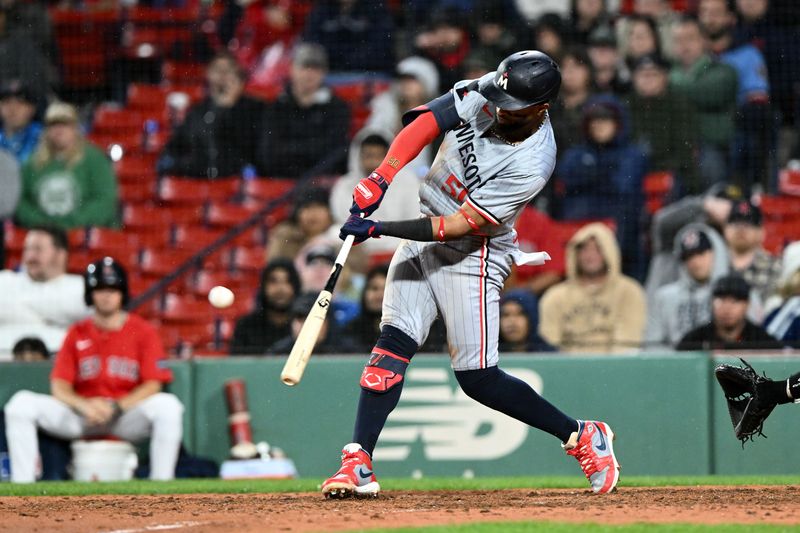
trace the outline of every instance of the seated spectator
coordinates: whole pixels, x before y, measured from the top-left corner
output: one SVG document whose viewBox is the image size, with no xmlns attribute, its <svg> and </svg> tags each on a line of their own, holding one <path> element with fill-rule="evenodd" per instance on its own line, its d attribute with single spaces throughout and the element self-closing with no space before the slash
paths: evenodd
<svg viewBox="0 0 800 533">
<path fill-rule="evenodd" d="M 704 194 L 687 196 L 660 209 L 653 217 L 651 229 L 651 259 L 646 284 L 647 299 L 651 302 L 655 292 L 659 287 L 678 279 L 680 259 L 674 253 L 674 245 L 676 237 L 683 228 L 692 223 L 706 224 L 714 229 L 714 235 L 718 237 L 722 232 L 730 213 L 733 202 L 742 199 L 741 188 L 725 183 L 719 183 L 708 189 Z"/>
<path fill-rule="evenodd" d="M 781 282 L 779 286 L 779 293 L 782 300 L 780 304 L 768 314 L 764 322 L 764 327 L 768 333 L 777 339 L 790 345 L 795 349 L 800 348 L 800 242 L 795 242 L 785 248 L 783 257 L 784 265 Z"/>
<path fill-rule="evenodd" d="M 310 242 L 299 251 L 294 263 L 296 269 L 299 275 L 301 284 L 301 292 L 307 292 L 317 294 L 323 289 L 328 280 L 340 247 L 340 241 L 332 238 L 318 237 Z M 331 303 L 330 313 L 336 325 L 343 325 L 355 318 L 358 313 L 363 284 L 363 278 L 361 274 L 366 268 L 366 260 L 357 248 L 349 253 L 356 252 L 355 256 L 350 255 L 341 273 L 336 287 L 336 296 Z M 350 257 L 355 257 L 354 261 L 359 269 L 356 273 Z"/>
<path fill-rule="evenodd" d="M 494 58 L 494 55 L 485 49 L 477 49 L 472 51 L 464 60 L 462 64 L 464 75 L 464 79 L 477 79 L 490 72 L 494 72 L 498 64 L 489 62 Z"/>
<path fill-rule="evenodd" d="M 513 282 L 514 286 L 524 287 L 539 297 L 549 288 L 562 280 L 566 272 L 565 261 L 565 252 L 563 244 L 556 236 L 556 222 L 544 213 L 528 205 L 521 213 L 515 224 L 519 249 L 524 253 L 540 252 L 544 251 L 550 255 L 551 259 L 541 266 L 527 265 L 515 266 Z"/>
<path fill-rule="evenodd" d="M 645 56 L 662 56 L 661 47 L 657 28 L 655 20 L 649 16 L 636 14 L 635 13 L 623 19 L 627 22 L 627 33 L 625 37 L 624 43 L 619 46 L 627 66 L 631 70 L 634 64 L 641 58 Z"/>
<path fill-rule="evenodd" d="M 302 248 L 316 237 L 323 235 L 333 225 L 333 220 L 329 203 L 329 192 L 322 188 L 312 187 L 295 192 L 294 208 L 288 220 L 282 222 L 270 231 L 267 254 L 271 259 L 280 258 L 294 260 Z"/>
<path fill-rule="evenodd" d="M 670 0 L 633 0 L 633 14 L 637 17 L 645 17 L 650 18 L 655 22 L 662 57 L 672 58 L 672 28 L 680 17 L 672 8 Z M 616 21 L 615 27 L 620 48 L 624 50 L 628 48 L 628 37 L 631 33 L 630 27 L 633 19 L 625 17 Z"/>
<path fill-rule="evenodd" d="M 669 64 L 662 58 L 656 55 L 646 55 L 639 58 L 632 64 L 633 72 L 633 90 L 626 100 L 630 110 L 633 140 L 647 149 L 650 171 L 666 171 L 674 176 L 677 188 L 690 193 L 700 192 L 695 176 L 696 162 L 694 154 L 696 142 L 695 137 L 694 115 L 686 98 L 677 94 L 669 86 Z"/>
<path fill-rule="evenodd" d="M 350 146 L 348 155 L 349 172 L 337 179 L 330 193 L 330 210 L 333 217 L 330 237 L 337 239 L 339 228 L 350 215 L 349 211 L 353 203 L 353 190 L 357 184 L 379 166 L 385 158 L 394 136 L 389 131 L 366 127 L 355 136 Z M 379 220 L 405 220 L 417 217 L 420 213 L 419 202 L 410 200 L 418 198 L 419 185 L 421 177 L 418 172 L 427 172 L 427 165 L 416 165 L 412 162 L 399 171 L 387 193 L 385 199 L 374 215 Z M 358 247 L 368 254 L 389 253 L 395 251 L 400 240 L 393 237 L 383 237 L 379 239 L 369 239 Z"/>
<path fill-rule="evenodd" d="M 34 362 L 47 361 L 50 355 L 43 341 L 37 337 L 24 337 L 15 344 L 12 350 L 13 360 L 17 362 Z"/>
<path fill-rule="evenodd" d="M 736 0 L 736 7 L 738 22 L 734 35 L 733 43 L 750 43 L 757 47 L 763 54 L 769 79 L 770 100 L 784 118 L 784 124 L 792 124 L 797 122 L 796 105 L 796 84 L 800 76 L 800 62 L 785 60 L 800 55 L 800 34 L 797 30 L 797 11 L 794 1 L 768 0 Z"/>
<path fill-rule="evenodd" d="M 473 9 L 473 23 L 475 39 L 471 46 L 471 53 L 480 53 L 485 57 L 488 64 L 493 66 L 492 71 L 504 59 L 521 48 L 517 34 L 517 26 L 518 18 L 514 16 L 509 16 L 507 3 L 490 0 L 476 0 Z"/>
<path fill-rule="evenodd" d="M 594 84 L 598 92 L 609 93 L 619 96 L 625 95 L 630 89 L 629 73 L 619 52 L 615 35 L 611 29 L 606 26 L 601 26 L 591 33 L 586 43 L 588 55 L 593 66 Z"/>
<path fill-rule="evenodd" d="M 417 56 L 413 56 L 404 59 L 397 64 L 396 71 L 396 79 L 389 90 L 376 95 L 370 103 L 370 113 L 365 126 L 391 131 L 392 135 L 396 135 L 402 128 L 402 115 L 406 111 L 427 103 L 438 96 L 439 75 L 435 65 L 427 59 Z M 433 157 L 429 153 L 425 159 L 429 165 Z"/>
<path fill-rule="evenodd" d="M 724 230 L 724 235 L 731 263 L 732 272 L 741 275 L 751 288 L 751 306 L 749 310 L 748 317 L 759 325 L 765 317 L 764 310 L 765 302 L 776 291 L 781 271 L 781 261 L 767 252 L 763 247 L 764 237 L 761 210 L 746 200 L 734 203 Z"/>
<path fill-rule="evenodd" d="M 35 120 L 37 102 L 34 94 L 20 80 L 9 80 L 0 87 L 0 119 L 2 119 L 2 130 L 0 130 L 0 147 L 11 152 L 21 164 L 26 162 L 35 150 L 42 132 L 42 125 Z"/>
<path fill-rule="evenodd" d="M 629 130 L 627 113 L 619 101 L 610 96 L 596 97 L 585 105 L 583 116 L 584 143 L 572 147 L 564 153 L 555 170 L 558 192 L 557 200 L 560 207 L 560 220 L 579 220 L 613 218 L 616 224 L 618 237 L 623 253 L 622 269 L 626 274 L 643 279 L 644 262 L 642 245 L 640 241 L 640 220 L 643 201 L 642 185 L 648 163 L 646 153 L 638 146 L 628 140 Z"/>
<path fill-rule="evenodd" d="M 110 161 L 104 153 L 95 146 L 85 140 L 81 131 L 76 110 L 72 105 L 56 102 L 49 106 L 45 115 L 45 131 L 35 152 L 22 167 L 22 195 L 17 209 L 16 218 L 22 226 L 29 227 L 46 224 L 69 229 L 90 226 L 115 227 L 119 224 L 117 181 Z"/>
<path fill-rule="evenodd" d="M 690 224 L 676 236 L 674 253 L 681 261 L 678 280 L 657 289 L 652 300 L 648 302 L 647 328 L 645 334 L 645 340 L 649 348 L 660 346 L 674 346 L 691 330 L 707 323 L 711 320 L 711 292 L 713 283 L 728 272 L 728 259 L 724 244 L 719 236 L 710 228 L 701 224 Z"/>
<path fill-rule="evenodd" d="M 783 348 L 783 344 L 768 334 L 765 330 L 749 321 L 746 316 L 751 288 L 740 275 L 732 274 L 720 278 L 714 283 L 711 321 L 688 332 L 676 346 L 676 350 L 684 351 L 693 350 L 778 350 Z"/>
<path fill-rule="evenodd" d="M 582 134 L 583 108 L 594 92 L 593 76 L 593 66 L 584 49 L 580 48 L 569 48 L 564 53 L 560 61 L 560 66 L 562 77 L 562 84 L 558 95 L 555 101 L 551 103 L 552 111 L 549 116 L 553 126 L 555 138 L 561 154 L 580 142 L 583 138 Z"/>
<path fill-rule="evenodd" d="M 607 4 L 605 0 L 572 0 L 571 4 L 569 25 L 571 32 L 570 37 L 570 41 L 580 44 L 586 44 L 590 38 L 593 31 L 600 29 L 606 31 L 611 31 L 612 21 L 607 9 Z"/>
<path fill-rule="evenodd" d="M 16 21 L 14 11 L 6 6 L 0 10 L 0 80 L 7 80 L 18 79 L 28 87 L 34 95 L 37 102 L 45 102 L 57 83 L 56 70 L 36 42 L 35 28 L 28 25 L 26 21 Z M 20 4 L 27 4 L 34 9 L 46 10 L 36 3 L 20 2 Z"/>
<path fill-rule="evenodd" d="M 308 314 L 315 303 L 319 293 L 304 293 L 297 297 L 290 308 L 291 322 L 291 333 L 275 342 L 267 351 L 266 355 L 285 355 L 289 354 Z M 339 331 L 332 331 L 331 315 L 329 313 L 321 328 L 314 349 L 315 355 L 330 354 L 359 353 L 355 340 Z"/>
<path fill-rule="evenodd" d="M 548 290 L 539 301 L 539 333 L 544 340 L 562 352 L 615 352 L 639 349 L 645 324 L 645 298 L 641 286 L 633 279 L 620 273 L 620 249 L 611 230 L 602 223 L 592 223 L 577 232 L 567 244 L 567 279 Z"/>
<path fill-rule="evenodd" d="M 414 53 L 422 56 L 432 61 L 436 66 L 439 72 L 439 85 L 437 94 L 443 93 L 451 89 L 455 83 L 463 78 L 462 64 L 471 49 L 470 35 L 463 15 L 453 6 L 442 5 L 433 10 L 424 28 L 414 38 Z"/>
<path fill-rule="evenodd" d="M 252 71 L 263 58 L 266 49 L 278 43 L 287 47 L 303 29 L 307 15 L 312 6 L 310 0 L 294 0 L 290 2 L 283 0 L 258 0 L 250 2 L 225 2 L 225 11 L 219 23 L 220 38 L 225 42 L 246 70 Z"/>
<path fill-rule="evenodd" d="M 675 63 L 670 73 L 670 84 L 676 93 L 687 98 L 696 117 L 699 147 L 699 176 L 701 180 L 696 190 L 702 190 L 728 178 L 727 156 L 734 136 L 734 116 L 736 104 L 737 79 L 735 71 L 730 67 L 712 58 L 707 48 L 705 36 L 699 23 L 695 18 L 684 17 L 673 28 Z"/>
<path fill-rule="evenodd" d="M 0 195 L 0 269 L 5 263 L 5 240 L 4 236 L 5 228 L 5 222 L 12 219 L 16 211 L 21 191 L 21 180 L 19 164 L 17 160 L 12 153 L 4 149 L 0 148 L 0 191 L 3 191 Z"/>
<path fill-rule="evenodd" d="M 0 292 L 3 296 L 3 303 L 0 307 L 0 352 L 9 353 L 16 342 L 25 336 L 36 336 L 43 340 L 49 351 L 56 352 L 60 347 L 69 325 L 87 316 L 90 312 L 83 300 L 83 283 L 80 276 L 67 274 L 68 239 L 62 229 L 48 227 L 37 227 L 29 230 L 25 238 L 22 256 L 22 272 L 6 270 L 0 271 Z"/>
<path fill-rule="evenodd" d="M 237 320 L 230 346 L 230 355 L 261 355 L 276 341 L 290 334 L 290 317 L 289 312 L 292 302 L 300 293 L 300 280 L 291 260 L 285 259 L 272 259 L 261 273 L 261 281 L 257 298 L 257 306 L 255 311 Z"/>
<path fill-rule="evenodd" d="M 545 343 L 538 334 L 539 317 L 538 312 L 538 300 L 532 292 L 524 289 L 517 289 L 506 292 L 501 296 L 500 307 L 499 340 L 499 351 L 507 353 L 523 353 L 543 351 L 551 351 L 552 347 Z"/>
<path fill-rule="evenodd" d="M 182 436 L 183 405 L 174 395 L 161 392 L 164 383 L 171 381 L 171 373 L 158 365 L 166 357 L 156 330 L 142 318 L 122 310 L 128 299 L 126 272 L 120 264 L 108 257 L 89 265 L 85 275 L 85 302 L 94 307 L 93 315 L 72 325 L 58 354 L 51 375 L 51 396 L 23 390 L 15 393 L 5 406 L 6 428 L 13 482 L 34 482 L 38 449 L 36 429 L 40 428 L 55 436 L 68 439 L 113 435 L 124 440 L 135 442 L 150 437 L 150 451 L 151 479 L 162 480 L 173 479 Z"/>
<path fill-rule="evenodd" d="M 533 49 L 539 50 L 545 53 L 551 57 L 561 57 L 567 43 L 568 28 L 564 20 L 559 13 L 551 12 L 544 13 L 536 21 L 533 27 Z"/>
<path fill-rule="evenodd" d="M 774 149 L 775 137 L 771 130 L 777 126 L 770 103 L 770 89 L 765 60 L 760 50 L 750 43 L 738 43 L 734 41 L 734 32 L 736 24 L 736 15 L 728 0 L 700 0 L 698 7 L 698 17 L 709 40 L 711 52 L 717 56 L 722 63 L 731 66 L 735 71 L 738 79 L 736 133 L 731 152 L 731 167 L 743 187 L 748 188 L 758 183 L 764 188 L 772 186 L 772 180 L 768 178 L 768 154 Z"/>
<path fill-rule="evenodd" d="M 330 59 L 330 69 L 335 72 L 357 72 L 361 73 L 365 71 L 388 72 L 395 63 L 393 44 L 393 20 L 383 2 L 376 2 L 372 0 L 333 0 L 317 3 L 307 18 L 304 34 L 304 41 L 319 43 L 328 52 Z"/>
<path fill-rule="evenodd" d="M 212 179 L 240 175 L 244 167 L 254 164 L 256 160 L 256 140 L 262 131 L 263 103 L 243 94 L 246 78 L 246 74 L 233 55 L 227 52 L 220 52 L 209 62 L 206 72 L 208 94 L 206 98 L 189 109 L 183 122 L 175 128 L 158 162 L 159 173 Z"/>
<path fill-rule="evenodd" d="M 334 95 L 323 83 L 328 67 L 328 59 L 325 50 L 317 44 L 305 43 L 297 46 L 293 58 L 288 85 L 273 103 L 268 104 L 264 120 L 265 128 L 258 141 L 257 156 L 257 166 L 261 175 L 286 178 L 299 178 L 307 174 L 319 175 L 342 174 L 345 170 L 350 114 L 347 104 Z"/>
<path fill-rule="evenodd" d="M 359 314 L 345 326 L 343 333 L 351 338 L 355 343 L 355 348 L 360 354 L 371 350 L 379 336 L 381 331 L 380 323 L 381 321 L 385 284 L 389 266 L 384 264 L 372 268 L 366 275 L 365 284 L 361 299 Z"/>
</svg>

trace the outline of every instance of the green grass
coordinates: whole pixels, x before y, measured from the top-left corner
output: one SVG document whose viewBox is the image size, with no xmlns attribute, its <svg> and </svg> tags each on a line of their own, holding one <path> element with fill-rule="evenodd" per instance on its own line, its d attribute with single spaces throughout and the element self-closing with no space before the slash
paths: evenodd
<svg viewBox="0 0 800 533">
<path fill-rule="evenodd" d="M 321 479 L 277 480 L 244 480 L 226 481 L 218 479 L 187 479 L 167 482 L 153 482 L 145 480 L 136 480 L 128 482 L 93 483 L 83 482 L 41 482 L 33 484 L 0 483 L 0 496 L 50 496 L 112 494 L 132 495 L 137 494 L 248 493 L 295 492 L 312 492 L 317 490 Z M 380 479 L 383 490 L 493 490 L 519 488 L 574 488 L 581 489 L 588 488 L 586 480 L 579 476 L 565 477 L 493 477 L 469 479 L 455 478 L 430 478 L 418 480 L 404 479 Z M 702 485 L 773 485 L 800 484 L 800 476 L 695 476 L 691 477 L 625 477 L 620 482 L 620 487 L 695 486 Z"/>
<path fill-rule="evenodd" d="M 351 533 L 361 532 L 376 533 L 521 533 L 535 531 L 539 531 L 551 533 L 576 533 L 576 531 L 594 533 L 633 533 L 637 532 L 658 533 L 704 533 L 708 532 L 755 533 L 772 533 L 800 531 L 800 527 L 755 524 L 741 525 L 728 524 L 720 525 L 666 524 L 603 525 L 584 523 L 578 524 L 543 522 L 486 522 L 457 525 L 423 527 L 415 528 L 381 529 L 355 530 Z"/>
</svg>

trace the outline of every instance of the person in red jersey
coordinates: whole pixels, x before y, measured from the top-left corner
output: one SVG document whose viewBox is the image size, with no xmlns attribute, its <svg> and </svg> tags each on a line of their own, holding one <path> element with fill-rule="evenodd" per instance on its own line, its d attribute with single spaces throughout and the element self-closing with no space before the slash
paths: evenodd
<svg viewBox="0 0 800 533">
<path fill-rule="evenodd" d="M 50 377 L 51 396 L 23 390 L 16 393 L 5 406 L 6 430 L 13 482 L 34 482 L 38 449 L 37 429 L 67 439 L 110 436 L 134 442 L 150 437 L 150 479 L 164 480 L 173 478 L 182 436 L 183 405 L 174 395 L 162 392 L 162 386 L 172 380 L 171 373 L 158 365 L 166 355 L 155 328 L 140 317 L 124 310 L 128 300 L 127 276 L 123 267 L 112 258 L 107 257 L 89 265 L 84 276 L 86 304 L 94 307 L 93 316 L 72 325 L 56 358 Z"/>
</svg>

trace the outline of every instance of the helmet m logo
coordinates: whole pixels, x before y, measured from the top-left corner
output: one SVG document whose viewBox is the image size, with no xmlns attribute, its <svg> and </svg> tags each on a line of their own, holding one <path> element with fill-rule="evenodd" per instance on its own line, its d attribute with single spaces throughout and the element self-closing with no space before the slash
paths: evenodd
<svg viewBox="0 0 800 533">
<path fill-rule="evenodd" d="M 500 87 L 505 90 L 507 90 L 508 78 L 508 72 L 504 73 L 497 79 L 496 84 Z"/>
</svg>

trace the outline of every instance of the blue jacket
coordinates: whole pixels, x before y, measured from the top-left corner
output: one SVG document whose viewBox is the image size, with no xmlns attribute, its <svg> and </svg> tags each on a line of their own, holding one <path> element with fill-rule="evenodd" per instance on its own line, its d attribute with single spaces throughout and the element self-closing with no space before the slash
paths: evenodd
<svg viewBox="0 0 800 533">
<path fill-rule="evenodd" d="M 745 44 L 729 49 L 719 55 L 719 60 L 723 63 L 729 65 L 736 71 L 738 83 L 737 98 L 737 104 L 741 105 L 747 101 L 748 97 L 761 95 L 769 96 L 770 88 L 767 72 L 767 66 L 763 55 L 756 47 L 750 44 Z"/>
<path fill-rule="evenodd" d="M 800 296 L 796 296 L 789 299 L 779 308 L 769 314 L 764 322 L 764 329 L 772 336 L 781 341 L 785 341 L 797 347 L 797 343 L 800 343 Z"/>
<path fill-rule="evenodd" d="M 648 169 L 648 158 L 643 148 L 629 141 L 629 122 L 626 108 L 613 96 L 602 96 L 590 100 L 584 107 L 584 131 L 587 127 L 589 119 L 598 106 L 612 111 L 616 114 L 618 127 L 616 137 L 607 145 L 600 145 L 588 140 L 567 150 L 558 163 L 555 172 L 557 179 L 557 188 L 560 194 L 560 220 L 579 220 L 612 218 L 616 222 L 618 239 L 624 254 L 625 273 L 641 278 L 642 247 L 639 242 L 641 209 L 644 203 L 642 187 L 644 177 Z"/>
<path fill-rule="evenodd" d="M 37 122 L 31 122 L 26 128 L 14 135 L 9 136 L 2 130 L 0 130 L 0 147 L 9 151 L 14 154 L 20 164 L 25 163 L 29 158 L 36 148 L 43 129 L 41 124 Z"/>
</svg>

